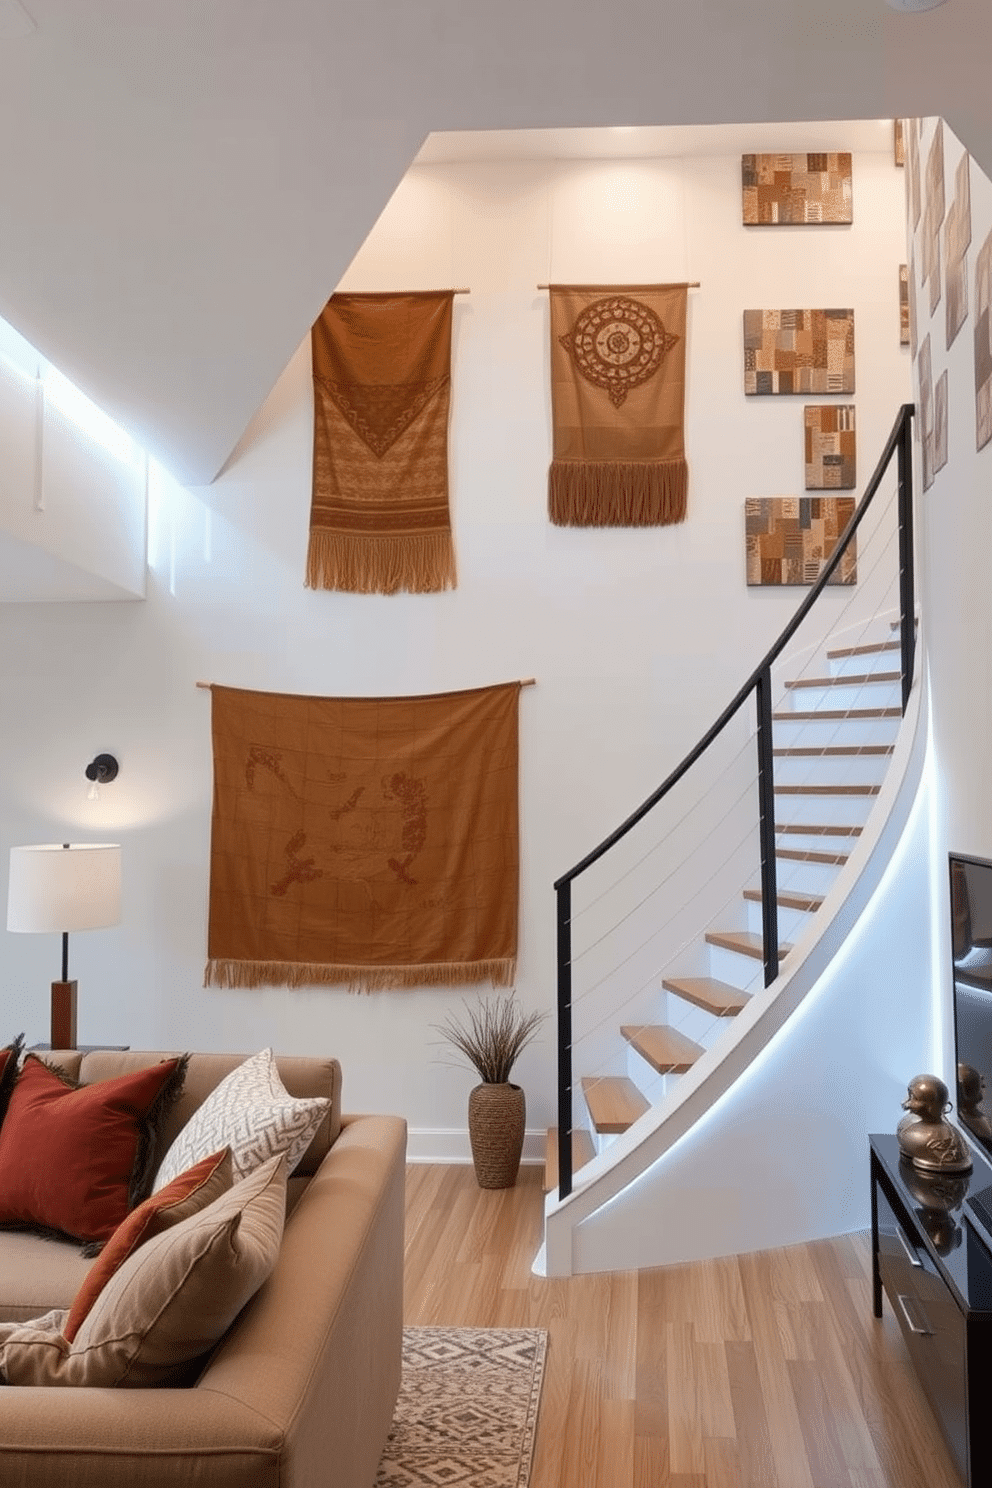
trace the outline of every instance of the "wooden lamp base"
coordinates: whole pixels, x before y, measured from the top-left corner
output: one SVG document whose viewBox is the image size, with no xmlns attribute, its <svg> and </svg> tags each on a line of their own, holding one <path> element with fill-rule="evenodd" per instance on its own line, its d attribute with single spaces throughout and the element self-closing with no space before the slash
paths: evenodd
<svg viewBox="0 0 992 1488">
<path fill-rule="evenodd" d="M 52 982 L 51 1017 L 51 1049 L 76 1049 L 77 1029 L 76 1017 L 77 1009 L 77 980 L 57 981 Z"/>
</svg>

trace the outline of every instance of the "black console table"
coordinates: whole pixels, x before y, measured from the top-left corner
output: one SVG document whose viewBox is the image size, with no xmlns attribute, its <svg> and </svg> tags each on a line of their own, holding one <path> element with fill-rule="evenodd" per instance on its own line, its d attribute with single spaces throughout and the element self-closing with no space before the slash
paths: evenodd
<svg viewBox="0 0 992 1488">
<path fill-rule="evenodd" d="M 976 1154 L 972 1173 L 927 1178 L 901 1157 L 895 1135 L 870 1136 L 874 1316 L 882 1317 L 883 1288 L 899 1323 L 911 1359 L 956 1464 L 968 1488 L 985 1488 L 992 1483 L 992 1236 L 981 1216 L 987 1211 L 992 1222 L 992 1168 Z"/>
</svg>

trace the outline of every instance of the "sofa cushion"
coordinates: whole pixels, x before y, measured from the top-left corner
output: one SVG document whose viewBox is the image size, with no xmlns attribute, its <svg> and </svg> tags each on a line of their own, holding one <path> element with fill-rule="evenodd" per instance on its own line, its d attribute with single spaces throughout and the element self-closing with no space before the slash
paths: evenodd
<svg viewBox="0 0 992 1488">
<path fill-rule="evenodd" d="M 297 1098 L 290 1095 L 280 1079 L 271 1047 L 241 1063 L 215 1087 L 190 1118 L 165 1155 L 153 1182 L 154 1193 L 203 1157 L 226 1144 L 231 1150 L 235 1181 L 242 1179 L 268 1158 L 286 1152 L 289 1172 L 298 1164 L 331 1105 L 330 1099 L 321 1097 Z"/>
<path fill-rule="evenodd" d="M 145 1241 L 204 1209 L 232 1186 L 233 1179 L 230 1149 L 226 1148 L 207 1157 L 143 1202 L 131 1212 L 114 1233 L 91 1268 L 71 1307 L 63 1333 L 68 1342 L 72 1343 L 81 1324 L 106 1284 L 127 1258 Z"/>
<path fill-rule="evenodd" d="M 63 1335 L 69 1312 L 55 1311 L 30 1323 L 0 1324 L 0 1375 L 8 1385 L 107 1386 L 150 1386 L 167 1384 L 182 1376 L 186 1365 L 211 1350 L 268 1276 L 277 1260 L 283 1229 L 286 1195 L 286 1159 L 282 1156 L 271 1159 L 205 1209 L 147 1241 L 127 1258 L 102 1290 L 71 1344 Z"/>
<path fill-rule="evenodd" d="M 108 1240 L 133 1206 L 147 1196 L 151 1180 L 150 1166 L 158 1121 L 180 1089 L 185 1071 L 186 1056 L 152 1065 L 139 1072 L 92 1085 L 78 1086 L 61 1072 L 28 1053 L 14 1087 L 0 1132 L 0 1224 L 41 1226 L 83 1241 Z"/>
</svg>

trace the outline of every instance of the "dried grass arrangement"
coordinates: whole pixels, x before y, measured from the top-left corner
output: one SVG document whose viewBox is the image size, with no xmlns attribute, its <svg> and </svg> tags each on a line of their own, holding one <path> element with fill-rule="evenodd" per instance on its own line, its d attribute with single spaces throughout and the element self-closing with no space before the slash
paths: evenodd
<svg viewBox="0 0 992 1488">
<path fill-rule="evenodd" d="M 464 1019 L 451 1015 L 435 1029 L 466 1058 L 486 1084 L 508 1084 L 513 1065 L 522 1051 L 532 1040 L 548 1015 L 543 1012 L 524 1013 L 512 996 L 498 996 L 481 999 L 475 1007 L 464 1002 Z"/>
</svg>

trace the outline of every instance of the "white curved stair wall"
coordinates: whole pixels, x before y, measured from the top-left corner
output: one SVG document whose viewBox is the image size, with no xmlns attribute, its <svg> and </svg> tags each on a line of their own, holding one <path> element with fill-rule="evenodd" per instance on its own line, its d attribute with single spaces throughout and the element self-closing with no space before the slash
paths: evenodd
<svg viewBox="0 0 992 1488">
<path fill-rule="evenodd" d="M 893 1128 L 906 1087 L 932 1040 L 932 952 L 920 957 L 920 927 L 931 925 L 929 739 L 926 680 L 917 680 L 873 818 L 839 877 L 830 901 L 815 917 L 775 984 L 758 992 L 733 1022 L 733 1033 L 704 1055 L 665 1098 L 577 1174 L 572 1194 L 561 1204 L 553 1192 L 547 1199 L 545 1250 L 538 1267 L 551 1275 L 655 1266 L 773 1247 L 861 1228 L 868 1223 L 867 1131 Z M 918 678 L 925 668 L 921 646 L 917 656 Z"/>
</svg>

